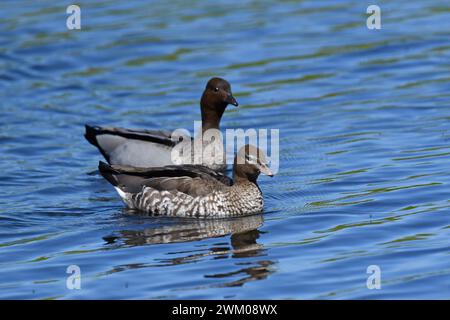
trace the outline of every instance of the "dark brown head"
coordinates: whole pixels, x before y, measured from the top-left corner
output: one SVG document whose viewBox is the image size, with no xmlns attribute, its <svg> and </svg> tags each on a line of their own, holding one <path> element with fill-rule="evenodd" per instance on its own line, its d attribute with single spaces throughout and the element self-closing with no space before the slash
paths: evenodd
<svg viewBox="0 0 450 320">
<path fill-rule="evenodd" d="M 260 173 L 273 177 L 274 174 L 272 172 L 268 167 L 266 157 L 263 151 L 252 145 L 247 144 L 240 149 L 234 160 L 233 174 L 235 182 L 238 183 L 244 181 L 256 182 L 257 179 Z"/>
<path fill-rule="evenodd" d="M 219 123 L 224 111 L 229 104 L 236 106 L 238 106 L 238 103 L 232 94 L 230 84 L 225 80 L 220 78 L 214 77 L 209 80 L 202 95 L 201 100 L 201 108 L 203 127 L 203 132 L 210 128 L 219 129 Z"/>
</svg>

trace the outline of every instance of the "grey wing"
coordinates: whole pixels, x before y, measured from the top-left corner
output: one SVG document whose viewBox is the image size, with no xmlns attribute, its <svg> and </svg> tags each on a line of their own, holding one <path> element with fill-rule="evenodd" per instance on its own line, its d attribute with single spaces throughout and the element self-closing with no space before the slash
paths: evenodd
<svg viewBox="0 0 450 320">
<path fill-rule="evenodd" d="M 224 190 L 227 186 L 219 181 L 215 179 L 203 179 L 199 177 L 191 178 L 193 177 L 182 176 L 184 177 L 167 177 L 153 178 L 143 181 L 143 185 L 148 186 L 161 191 L 176 191 L 184 193 L 194 197 L 207 195 L 214 191 Z"/>
<path fill-rule="evenodd" d="M 227 189 L 233 183 L 231 179 L 224 175 L 202 166 L 189 165 L 179 166 L 169 166 L 157 168 L 138 168 L 127 166 L 109 165 L 100 161 L 99 166 L 99 170 L 102 176 L 115 186 L 118 186 L 125 191 L 132 193 L 140 192 L 145 185 L 161 191 L 178 191 L 193 196 L 204 196 L 214 191 Z"/>
<path fill-rule="evenodd" d="M 113 165 L 109 166 L 116 172 L 121 173 L 149 178 L 151 177 L 155 178 L 184 177 L 189 177 L 194 178 L 199 177 L 203 179 L 203 181 L 212 180 L 216 180 L 225 185 L 230 186 L 233 184 L 233 180 L 221 172 L 216 171 L 207 167 L 200 165 L 174 165 L 159 167 L 146 168 L 120 165 Z"/>
<path fill-rule="evenodd" d="M 180 138 L 174 139 L 171 132 L 160 130 L 136 130 L 117 128 L 92 126 L 86 125 L 85 138 L 92 144 L 97 147 L 102 154 L 109 163 L 124 165 L 146 167 L 151 167 L 168 165 L 172 164 L 171 153 L 173 146 L 180 142 Z M 185 137 L 182 139 L 190 139 L 190 137 Z"/>
</svg>

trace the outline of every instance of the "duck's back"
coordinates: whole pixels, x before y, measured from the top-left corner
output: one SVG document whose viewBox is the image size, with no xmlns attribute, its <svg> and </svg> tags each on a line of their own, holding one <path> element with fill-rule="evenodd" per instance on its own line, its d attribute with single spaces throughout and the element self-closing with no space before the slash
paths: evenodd
<svg viewBox="0 0 450 320">
<path fill-rule="evenodd" d="M 196 149 L 194 140 L 188 135 L 178 135 L 174 138 L 171 132 L 162 130 L 135 130 L 119 128 L 91 126 L 86 125 L 86 130 L 85 137 L 92 144 L 98 148 L 108 162 L 113 165 L 117 165 L 148 168 L 185 164 L 199 164 L 204 165 L 216 171 L 222 172 L 226 170 L 226 160 L 222 142 L 204 143 L 202 149 L 198 150 Z M 190 151 L 182 156 L 177 156 L 177 150 L 181 148 L 184 142 L 188 142 Z M 211 146 L 214 146 L 212 154 L 221 154 L 217 157 L 210 156 L 208 151 L 212 150 Z"/>
</svg>

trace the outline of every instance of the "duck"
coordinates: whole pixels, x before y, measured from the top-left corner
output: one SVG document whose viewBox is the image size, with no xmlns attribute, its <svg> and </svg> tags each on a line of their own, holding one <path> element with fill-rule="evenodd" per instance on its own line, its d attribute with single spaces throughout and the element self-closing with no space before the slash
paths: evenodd
<svg viewBox="0 0 450 320">
<path fill-rule="evenodd" d="M 111 127 L 94 126 L 86 124 L 84 136 L 88 142 L 97 147 L 107 162 L 114 165 L 123 165 L 137 167 L 158 167 L 176 164 L 201 164 L 217 171 L 226 171 L 226 158 L 221 138 L 208 141 L 202 138 L 206 132 L 214 130 L 220 131 L 220 122 L 223 114 L 228 105 L 239 105 L 232 93 L 230 83 L 223 78 L 213 77 L 208 81 L 201 97 L 200 104 L 202 127 L 201 133 L 192 139 L 190 136 L 174 134 L 167 130 L 139 130 Z M 173 159 L 172 151 L 184 141 L 188 141 L 192 145 L 191 151 L 178 159 Z M 213 150 L 213 156 L 201 155 L 200 160 L 194 160 L 194 151 L 198 153 L 194 146 L 201 140 L 202 150 L 206 150 L 209 144 L 209 150 Z M 216 159 L 218 153 L 220 159 Z"/>
<path fill-rule="evenodd" d="M 99 161 L 99 173 L 114 187 L 125 204 L 129 209 L 155 216 L 167 216 L 201 218 L 224 218 L 244 216 L 262 213 L 264 205 L 263 195 L 257 183 L 257 177 L 261 174 L 273 177 L 273 173 L 268 166 L 265 153 L 255 146 L 248 144 L 240 148 L 234 159 L 233 168 L 233 178 L 201 165 L 175 165 L 156 168 L 141 168 L 108 164 L 104 162 Z"/>
</svg>

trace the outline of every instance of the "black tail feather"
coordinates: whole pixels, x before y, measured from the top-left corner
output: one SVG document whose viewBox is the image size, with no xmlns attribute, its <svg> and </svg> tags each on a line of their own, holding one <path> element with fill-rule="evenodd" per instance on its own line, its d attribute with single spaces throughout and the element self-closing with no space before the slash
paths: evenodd
<svg viewBox="0 0 450 320">
<path fill-rule="evenodd" d="M 147 179 L 143 177 L 125 174 L 117 170 L 112 166 L 104 162 L 100 161 L 98 168 L 101 175 L 109 182 L 115 187 L 119 187 L 122 191 L 130 193 L 137 193 L 141 191 Z"/>
<path fill-rule="evenodd" d="M 98 134 L 98 127 L 92 126 L 85 124 L 85 132 L 84 136 L 88 142 L 92 144 L 93 145 L 98 147 L 98 143 L 96 139 L 96 135 Z"/>
<path fill-rule="evenodd" d="M 111 166 L 106 163 L 102 161 L 99 161 L 99 165 L 98 168 L 101 175 L 109 182 L 114 186 L 118 186 L 119 184 L 119 182 L 116 176 L 118 174 L 117 173 Z"/>
<path fill-rule="evenodd" d="M 102 133 L 102 128 L 97 126 L 92 126 L 85 124 L 85 132 L 84 136 L 89 143 L 97 147 L 107 161 L 110 162 L 110 159 L 103 149 L 99 144 L 96 137 L 100 134 Z"/>
</svg>

